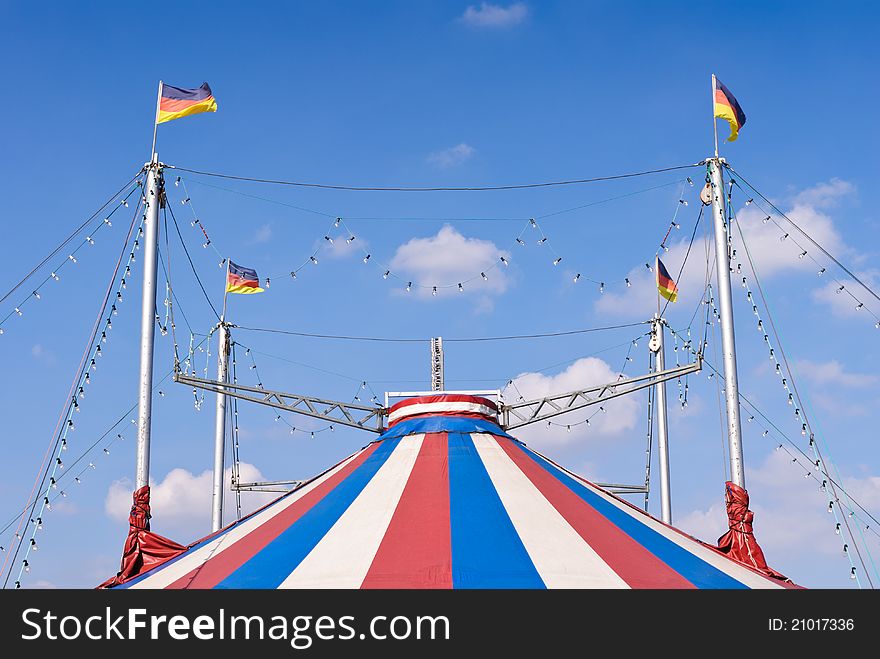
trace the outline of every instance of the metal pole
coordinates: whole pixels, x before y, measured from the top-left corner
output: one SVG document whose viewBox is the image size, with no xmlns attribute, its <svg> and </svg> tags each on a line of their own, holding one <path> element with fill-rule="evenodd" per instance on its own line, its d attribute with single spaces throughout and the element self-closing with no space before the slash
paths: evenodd
<svg viewBox="0 0 880 659">
<path fill-rule="evenodd" d="M 666 382 L 664 381 L 655 385 L 657 405 L 658 453 L 659 467 L 661 510 L 661 520 L 667 524 L 672 524 L 668 438 L 666 388 Z M 648 347 L 656 354 L 656 371 L 661 372 L 665 370 L 664 321 L 656 314 L 653 324 L 653 335 Z"/>
<path fill-rule="evenodd" d="M 729 258 L 728 229 L 725 218 L 724 203 L 724 193 L 721 170 L 721 158 L 710 158 L 708 164 L 712 194 L 712 208 L 713 212 L 719 307 L 721 330 L 725 388 L 731 480 L 738 486 L 745 488 L 737 371 Z"/>
<path fill-rule="evenodd" d="M 225 448 L 226 405 L 226 394 L 221 390 L 217 392 L 216 401 L 215 442 L 213 478 L 212 507 L 212 533 L 222 529 L 223 519 Z M 219 324 L 217 381 L 227 383 L 228 371 L 229 339 L 228 325 L 222 319 Z"/>
<path fill-rule="evenodd" d="M 157 154 L 153 153 L 147 176 L 144 257 L 144 271 L 142 301 L 138 421 L 136 478 L 136 490 L 149 484 L 151 420 L 151 411 L 153 380 L 153 359 L 156 305 L 159 208 L 163 191 L 163 180 Z"/>
</svg>

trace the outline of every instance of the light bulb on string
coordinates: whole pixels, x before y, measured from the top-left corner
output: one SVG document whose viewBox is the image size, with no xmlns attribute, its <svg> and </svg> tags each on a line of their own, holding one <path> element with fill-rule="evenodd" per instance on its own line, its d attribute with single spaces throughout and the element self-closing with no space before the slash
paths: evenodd
<svg viewBox="0 0 880 659">
<path fill-rule="evenodd" d="M 296 273 L 295 271 L 291 271 L 290 274 L 291 278 L 295 280 L 297 277 Z"/>
<path fill-rule="evenodd" d="M 309 257 L 311 262 L 313 265 L 317 265 L 318 263 L 318 262 L 317 258 L 313 255 Z"/>
<path fill-rule="evenodd" d="M 577 273 L 573 279 L 573 283 L 577 283 L 579 280 L 581 276 L 580 273 Z"/>
<path fill-rule="evenodd" d="M 347 244 L 351 244 L 354 240 L 355 242 L 356 237 L 355 235 L 351 235 L 346 241 Z"/>
<path fill-rule="evenodd" d="M 507 260 L 504 256 L 499 256 L 500 260 L 503 265 L 508 266 L 509 264 Z"/>
<path fill-rule="evenodd" d="M 482 278 L 484 281 L 488 281 L 488 278 L 485 272 L 481 272 L 480 274 Z"/>
<path fill-rule="evenodd" d="M 432 294 L 433 296 L 437 296 L 437 288 L 438 287 L 434 286 L 432 288 Z"/>
<path fill-rule="evenodd" d="M 23 313 L 19 307 L 15 307 L 14 310 L 17 315 L 21 317 L 22 315 L 23 317 Z"/>
<path fill-rule="evenodd" d="M 57 489 L 57 482 L 55 478 L 54 477 L 50 477 L 50 488 L 53 489 Z"/>
<path fill-rule="evenodd" d="M 388 278 L 390 274 L 390 270 L 386 270 L 383 274 L 383 279 L 388 279 Z"/>
<path fill-rule="evenodd" d="M 537 228 L 537 224 L 534 218 L 530 218 L 529 220 L 531 227 L 536 229 Z"/>
<path fill-rule="evenodd" d="M 67 440 L 63 438 L 62 437 L 61 444 L 61 450 L 63 451 L 67 451 Z"/>
<path fill-rule="evenodd" d="M 24 571 L 29 573 L 30 571 L 30 566 L 26 558 L 23 561 L 23 567 Z M 16 582 L 17 585 L 20 582 Z"/>
<path fill-rule="evenodd" d="M 56 460 L 56 465 L 58 468 L 60 470 L 64 468 L 64 466 L 63 462 L 60 457 L 57 457 Z"/>
<path fill-rule="evenodd" d="M 629 288 L 631 287 L 631 283 L 629 279 L 627 278 L 625 278 L 625 283 L 628 289 Z"/>
<path fill-rule="evenodd" d="M 95 243 L 94 239 L 90 236 L 86 236 L 85 240 L 88 244 L 92 245 L 96 244 Z"/>
<path fill-rule="evenodd" d="M 325 241 L 332 245 L 333 243 L 333 242 L 332 238 L 326 235 L 324 237 Z"/>
<path fill-rule="evenodd" d="M 767 224 L 771 219 L 771 216 L 767 215 L 762 221 L 763 224 Z"/>
<path fill-rule="evenodd" d="M 545 236 L 538 240 L 536 244 L 540 246 L 547 242 L 547 237 Z"/>
<path fill-rule="evenodd" d="M 464 291 L 462 283 L 458 283 L 458 291 L 461 293 L 465 292 Z"/>
<path fill-rule="evenodd" d="M 562 261 L 562 257 L 558 257 L 553 261 L 553 265 L 556 266 Z"/>
<path fill-rule="evenodd" d="M 337 228 L 338 228 L 341 222 L 341 217 L 337 217 L 334 223 L 334 227 Z"/>
<path fill-rule="evenodd" d="M 410 292 L 412 287 L 412 282 L 408 282 L 406 286 L 406 292 Z"/>
<path fill-rule="evenodd" d="M 515 238 L 515 242 L 521 246 L 525 246 L 525 243 L 521 238 L 517 237 Z"/>
<path fill-rule="evenodd" d="M 855 578 L 856 580 L 856 568 L 854 565 L 851 569 L 850 578 L 854 580 Z"/>
<path fill-rule="evenodd" d="M 780 238 L 780 242 L 784 242 L 789 236 L 789 233 L 784 233 Z"/>
<path fill-rule="evenodd" d="M 599 290 L 600 294 L 604 294 L 604 282 L 600 282 L 599 286 Z"/>
<path fill-rule="evenodd" d="M 371 253 L 370 255 L 369 253 L 364 256 L 363 261 L 366 265 L 368 263 L 371 257 Z"/>
<path fill-rule="evenodd" d="M 108 218 L 104 218 L 104 225 L 105 223 L 108 227 L 112 227 L 112 223 L 109 217 Z"/>
</svg>

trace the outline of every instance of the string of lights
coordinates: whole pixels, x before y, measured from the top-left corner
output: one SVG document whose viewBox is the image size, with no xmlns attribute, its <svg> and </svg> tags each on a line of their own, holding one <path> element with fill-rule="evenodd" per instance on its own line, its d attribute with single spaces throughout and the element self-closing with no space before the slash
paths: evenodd
<svg viewBox="0 0 880 659">
<path fill-rule="evenodd" d="M 0 305 L 4 302 L 17 290 L 57 254 L 61 251 L 78 235 L 84 230 L 90 222 L 100 214 L 109 206 L 114 203 L 125 190 L 142 175 L 144 170 L 142 168 L 122 186 L 105 202 L 58 245 L 45 257 L 24 276 L 21 280 L 10 289 L 0 298 Z M 127 206 L 127 197 L 124 201 L 123 205 Z"/>
<path fill-rule="evenodd" d="M 36 284 L 32 292 L 22 299 L 13 309 L 0 319 L 0 335 L 4 334 L 7 321 L 14 316 L 22 317 L 26 306 L 29 302 L 41 300 L 44 293 L 44 288 L 48 282 L 61 282 L 60 273 L 78 263 L 77 257 L 82 249 L 95 245 L 95 236 L 103 229 L 112 227 L 112 216 L 121 208 L 128 207 L 128 200 L 135 192 L 141 188 L 142 183 L 139 179 L 136 184 L 122 200 L 98 223 L 90 230 L 81 243 L 71 250 L 67 257 L 60 261 L 40 282 Z M 6 296 L 7 297 L 43 265 L 50 260 L 50 256 Z M 73 239 L 73 235 L 64 244 L 68 244 Z M 78 233 L 82 231 L 85 227 L 81 227 Z"/>
<path fill-rule="evenodd" d="M 525 235 L 530 229 L 538 231 L 536 245 L 545 247 L 551 254 L 549 261 L 554 266 L 560 265 L 565 259 L 564 255 L 556 248 L 540 224 L 539 220 L 631 196 L 680 182 L 681 187 L 673 218 L 659 247 L 668 250 L 666 243 L 672 229 L 679 229 L 678 215 L 681 208 L 689 205 L 684 196 L 685 185 L 693 186 L 693 180 L 689 177 L 681 180 L 610 198 L 525 219 L 517 218 L 488 218 L 492 220 L 517 220 L 524 223 L 506 250 L 499 250 L 497 259 L 476 268 L 473 274 L 448 282 L 420 282 L 396 272 L 386 260 L 376 259 L 346 222 L 360 218 L 346 217 L 262 198 L 254 195 L 245 195 L 329 218 L 330 222 L 322 234 L 313 242 L 315 246 L 299 264 L 286 273 L 273 274 L 266 278 L 266 285 L 271 286 L 272 280 L 286 279 L 297 280 L 304 269 L 319 264 L 322 251 L 333 248 L 337 242 L 345 241 L 345 245 L 358 247 L 364 264 L 373 265 L 383 278 L 400 281 L 406 292 L 418 289 L 430 291 L 434 297 L 444 290 L 465 291 L 465 287 L 475 282 L 488 281 L 492 272 L 498 268 L 509 266 L 516 248 L 527 247 Z M 605 292 L 606 287 L 619 286 L 631 287 L 629 277 L 614 278 L 586 275 L 576 272 L 572 278 L 574 284 L 582 280 L 589 281 L 598 287 L 600 294 Z M 193 209 L 193 225 L 200 228 L 205 238 L 204 247 L 213 246 L 203 222 L 197 217 L 184 179 L 178 175 L 176 182 L 183 186 L 185 197 L 180 201 Z M 215 251 L 221 259 L 219 265 L 225 265 L 225 259 L 214 246 Z M 391 219 L 437 219 L 433 218 L 386 218 Z M 359 219 L 386 219 L 373 217 Z M 465 218 L 471 221 L 481 218 Z M 226 190 L 238 194 L 237 190 Z"/>
</svg>

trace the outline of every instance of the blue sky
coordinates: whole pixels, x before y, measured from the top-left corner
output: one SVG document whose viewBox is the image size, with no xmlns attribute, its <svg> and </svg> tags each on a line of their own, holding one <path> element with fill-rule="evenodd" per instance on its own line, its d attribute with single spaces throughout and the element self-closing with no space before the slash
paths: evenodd
<svg viewBox="0 0 880 659">
<path fill-rule="evenodd" d="M 3 3 L 6 86 L 3 176 L 5 194 L 4 293 L 148 160 L 157 80 L 184 87 L 210 82 L 220 111 L 159 126 L 159 158 L 180 167 L 266 178 L 380 186 L 492 185 L 591 177 L 699 162 L 712 150 L 710 76 L 714 71 L 736 95 L 749 118 L 736 143 L 721 147 L 732 166 L 872 287 L 878 280 L 878 218 L 869 197 L 876 171 L 875 87 L 870 32 L 878 13 L 869 3 L 742 3 L 724 12 L 693 4 L 543 2 L 487 5 L 464 2 L 300 3 L 186 3 L 167 8 L 151 24 L 142 9 L 109 3 L 28 5 Z M 266 295 L 230 299 L 229 318 L 238 325 L 330 334 L 452 338 L 540 333 L 642 321 L 657 306 L 646 268 L 675 216 L 664 262 L 677 274 L 697 217 L 702 168 L 598 184 L 486 193 L 362 193 L 256 185 L 182 173 L 191 204 L 169 170 L 169 196 L 187 247 L 215 305 L 223 298 L 218 252 L 273 279 Z M 732 200 L 811 421 L 847 490 L 873 517 L 880 517 L 880 458 L 872 428 L 878 386 L 877 301 L 812 247 L 772 221 L 736 187 Z M 25 502 L 60 413 L 133 211 L 133 203 L 84 245 L 84 234 L 2 304 L 0 347 L 6 366 L 0 409 L 6 422 L 0 473 L 1 528 Z M 94 463 L 44 519 L 23 586 L 92 586 L 117 570 L 134 464 L 134 429 L 126 412 L 136 399 L 140 258 L 136 258 L 105 352 L 81 406 L 64 460 L 76 459 L 120 417 L 125 419 L 76 469 Z M 746 477 L 756 515 L 755 530 L 771 565 L 808 587 L 855 587 L 825 495 L 790 456 L 796 449 L 759 418 L 744 425 Z M 239 330 L 239 378 L 285 390 L 346 400 L 391 390 L 427 388 L 427 345 L 326 341 Z M 448 388 L 501 388 L 512 378 L 526 396 L 600 382 L 603 377 L 646 372 L 648 352 L 639 327 L 531 341 L 446 344 Z M 166 381 L 154 402 L 154 530 L 187 543 L 209 530 L 213 400 L 196 412 L 190 390 Z M 689 407 L 681 409 L 675 382 L 669 388 L 674 522 L 710 543 L 723 533 L 723 465 L 716 382 L 706 371 L 689 379 Z M 587 427 L 580 412 L 553 429 L 521 432 L 528 444 L 597 481 L 636 483 L 643 479 L 647 402 L 641 395 L 612 406 Z M 356 431 L 309 432 L 325 426 L 241 405 L 241 458 L 252 478 L 286 479 L 312 476 L 370 440 Z M 734 285 L 741 390 L 800 448 L 810 455 L 741 286 Z M 193 332 L 205 334 L 215 322 L 172 228 L 170 257 L 175 294 Z M 682 300 L 668 309 L 669 324 L 684 333 L 702 294 L 706 261 L 703 223 L 682 276 Z M 873 522 L 859 509 L 850 526 L 869 573 L 880 542 Z M 172 368 L 171 334 L 157 337 L 156 380 Z M 190 330 L 177 318 L 178 342 L 186 353 Z M 55 268 L 61 277 L 39 287 L 40 300 L 29 293 Z M 194 211 L 213 241 L 209 248 L 192 220 Z M 524 222 L 536 216 L 548 243 Z M 720 368 L 711 334 L 707 359 Z M 78 245 L 77 261 L 57 268 Z M 749 272 L 737 234 L 738 261 Z M 0 536 L 8 549 L 14 526 Z M 209 358 L 196 352 L 200 372 Z M 650 511 L 660 511 L 655 489 Z"/>
</svg>

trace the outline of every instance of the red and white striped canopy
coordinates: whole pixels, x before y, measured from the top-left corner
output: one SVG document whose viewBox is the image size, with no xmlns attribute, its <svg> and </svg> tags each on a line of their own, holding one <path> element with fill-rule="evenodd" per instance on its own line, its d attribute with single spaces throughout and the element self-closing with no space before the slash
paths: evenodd
<svg viewBox="0 0 880 659">
<path fill-rule="evenodd" d="M 497 423 L 497 407 L 489 399 L 463 395 L 435 395 L 404 400 L 390 409 L 388 430 L 368 446 L 260 510 L 185 549 L 180 555 L 116 587 L 159 588 L 771 588 L 786 586 L 671 527 L 552 462 L 504 432 Z"/>
</svg>

